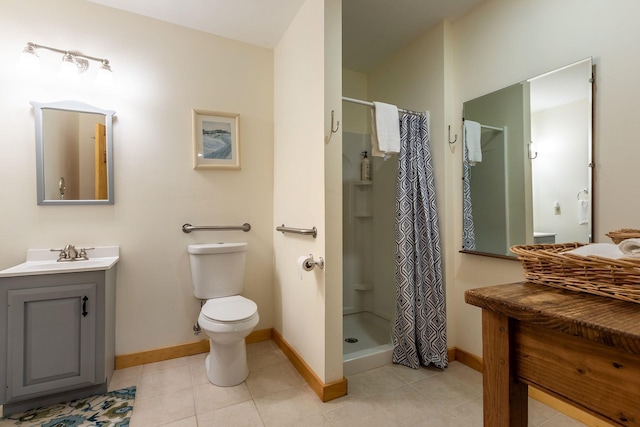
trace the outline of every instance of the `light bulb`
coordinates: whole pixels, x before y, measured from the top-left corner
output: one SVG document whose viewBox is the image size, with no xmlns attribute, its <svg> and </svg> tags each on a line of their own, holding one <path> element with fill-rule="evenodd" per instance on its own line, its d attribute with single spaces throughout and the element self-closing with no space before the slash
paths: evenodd
<svg viewBox="0 0 640 427">
<path fill-rule="evenodd" d="M 40 68 L 39 59 L 36 51 L 34 47 L 30 44 L 28 44 L 23 51 L 20 58 L 18 66 L 19 71 L 29 75 L 36 75 L 40 74 Z"/>
<path fill-rule="evenodd" d="M 63 57 L 59 73 L 59 78 L 62 80 L 74 80 L 78 78 L 79 73 L 77 64 L 75 62 L 73 55 L 69 54 L 70 53 L 65 53 Z"/>
<path fill-rule="evenodd" d="M 108 62 L 109 61 L 104 60 L 99 68 L 98 68 L 95 81 L 96 84 L 102 86 L 108 86 L 112 85 L 113 81 L 113 73 Z"/>
</svg>

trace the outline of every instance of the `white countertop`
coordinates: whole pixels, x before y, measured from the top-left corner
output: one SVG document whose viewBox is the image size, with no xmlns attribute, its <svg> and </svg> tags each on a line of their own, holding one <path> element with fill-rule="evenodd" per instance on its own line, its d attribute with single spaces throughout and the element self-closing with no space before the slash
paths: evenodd
<svg viewBox="0 0 640 427">
<path fill-rule="evenodd" d="M 119 246 L 98 247 L 87 251 L 88 260 L 66 261 L 57 262 L 59 252 L 48 249 L 28 249 L 25 262 L 7 269 L 0 271 L 0 277 L 9 277 L 35 275 L 92 271 L 107 270 L 113 267 L 119 260 Z"/>
</svg>

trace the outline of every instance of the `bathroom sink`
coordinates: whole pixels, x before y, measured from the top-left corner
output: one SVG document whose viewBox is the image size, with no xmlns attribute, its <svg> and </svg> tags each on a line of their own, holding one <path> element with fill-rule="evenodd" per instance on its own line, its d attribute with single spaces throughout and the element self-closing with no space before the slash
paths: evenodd
<svg viewBox="0 0 640 427">
<path fill-rule="evenodd" d="M 112 268 L 119 260 L 119 246 L 112 246 L 110 247 L 96 247 L 94 250 L 88 251 L 89 259 L 87 260 L 66 261 L 60 262 L 57 261 L 57 252 L 53 252 L 48 249 L 29 249 L 27 252 L 27 258 L 25 262 L 1 271 L 0 272 L 0 277 L 23 276 L 62 273 L 80 272 L 87 271 L 106 270 Z"/>
</svg>

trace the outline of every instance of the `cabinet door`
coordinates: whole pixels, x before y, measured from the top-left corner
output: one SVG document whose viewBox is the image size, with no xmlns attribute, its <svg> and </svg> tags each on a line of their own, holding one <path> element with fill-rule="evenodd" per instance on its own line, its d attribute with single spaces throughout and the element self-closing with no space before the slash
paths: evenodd
<svg viewBox="0 0 640 427">
<path fill-rule="evenodd" d="M 39 395 L 56 390 L 62 390 L 84 384 L 95 384 L 96 283 L 81 284 L 14 290 L 8 291 L 8 349 L 8 401 Z"/>
</svg>

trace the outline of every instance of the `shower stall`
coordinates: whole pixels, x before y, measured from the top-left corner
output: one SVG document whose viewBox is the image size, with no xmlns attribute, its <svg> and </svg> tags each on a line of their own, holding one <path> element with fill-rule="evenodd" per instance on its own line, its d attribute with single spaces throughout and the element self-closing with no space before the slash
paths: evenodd
<svg viewBox="0 0 640 427">
<path fill-rule="evenodd" d="M 371 153 L 370 135 L 351 132 L 343 132 L 343 283 L 343 366 L 345 375 L 350 375 L 391 362 L 391 330 L 395 307 L 395 193 L 397 162 L 396 156 L 384 161 L 380 158 L 373 158 L 369 155 L 372 179 L 368 181 L 361 181 L 361 162 L 365 151 Z"/>
</svg>

